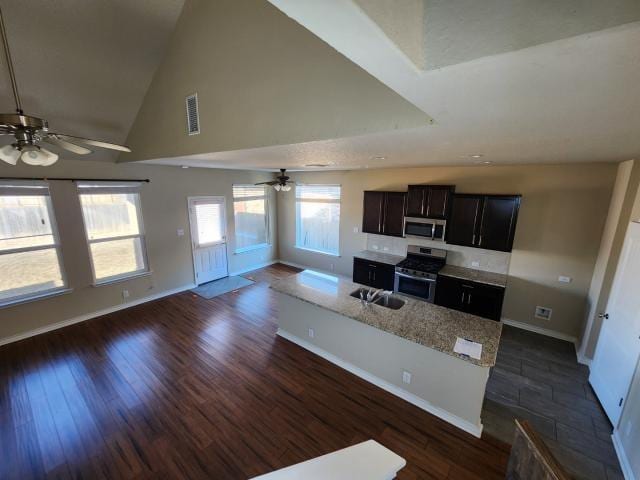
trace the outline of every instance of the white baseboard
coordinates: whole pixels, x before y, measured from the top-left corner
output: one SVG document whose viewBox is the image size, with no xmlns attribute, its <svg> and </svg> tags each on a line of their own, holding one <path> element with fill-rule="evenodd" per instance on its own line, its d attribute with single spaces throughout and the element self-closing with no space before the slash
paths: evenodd
<svg viewBox="0 0 640 480">
<path fill-rule="evenodd" d="M 319 356 L 390 393 L 412 404 L 473 435 L 480 438 L 483 429 L 482 424 L 478 425 L 473 424 L 440 408 L 417 396 L 366 371 L 328 352 L 323 349 L 279 328 L 276 334 Z"/>
<path fill-rule="evenodd" d="M 235 276 L 244 274 L 252 271 L 272 265 L 276 263 L 284 263 L 279 261 L 281 260 L 274 259 L 269 261 L 251 266 L 250 267 L 231 272 L 229 272 L 229 276 Z"/>
<path fill-rule="evenodd" d="M 101 316 L 138 305 L 188 290 L 197 287 L 194 283 L 173 289 L 161 292 L 124 303 L 105 308 L 100 310 L 81 315 L 76 317 L 51 324 L 35 329 L 4 338 L 0 338 L 0 346 L 15 342 L 51 331 L 95 318 Z"/>
<path fill-rule="evenodd" d="M 548 329 L 502 317 L 500 321 L 504 324 L 518 328 L 547 336 L 558 339 L 567 341 L 572 343 L 575 345 L 577 342 L 577 337 L 569 335 L 549 329 Z"/>
<path fill-rule="evenodd" d="M 613 445 L 620 463 L 621 469 L 623 473 L 625 480 L 637 480 L 632 470 L 631 465 L 624 449 L 620 440 L 619 435 L 619 430 L 615 429 L 612 436 Z"/>
</svg>

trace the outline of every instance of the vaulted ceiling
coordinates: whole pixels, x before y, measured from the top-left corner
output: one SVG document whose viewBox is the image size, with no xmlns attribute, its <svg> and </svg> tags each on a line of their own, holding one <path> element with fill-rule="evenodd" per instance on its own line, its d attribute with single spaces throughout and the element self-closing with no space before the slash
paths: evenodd
<svg viewBox="0 0 640 480">
<path fill-rule="evenodd" d="M 163 57 L 183 5 L 183 0 L 0 0 L 4 16 L 21 96 L 25 112 L 48 120 L 52 131 L 60 132 L 119 143 L 124 143 L 155 72 Z M 4 56 L 0 54 L 0 112 L 13 112 L 14 108 Z M 115 161 L 117 153 L 97 149 L 88 159 Z M 65 158 L 77 159 L 81 157 L 61 151 Z M 0 137 L 0 142 L 10 142 L 10 137 Z"/>
</svg>

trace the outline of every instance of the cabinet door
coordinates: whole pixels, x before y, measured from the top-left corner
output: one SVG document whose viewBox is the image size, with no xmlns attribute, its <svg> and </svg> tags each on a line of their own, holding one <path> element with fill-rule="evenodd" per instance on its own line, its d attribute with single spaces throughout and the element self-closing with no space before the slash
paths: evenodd
<svg viewBox="0 0 640 480">
<path fill-rule="evenodd" d="M 386 235 L 397 236 L 403 236 L 404 232 L 404 219 L 406 194 L 402 192 L 387 192 L 386 195 L 383 221 L 382 228 L 382 233 Z"/>
<path fill-rule="evenodd" d="M 465 311 L 472 314 L 498 321 L 500 320 L 504 295 L 504 289 L 498 287 L 468 282 L 461 284 L 465 292 L 464 300 L 465 302 Z"/>
<path fill-rule="evenodd" d="M 390 265 L 386 264 L 376 264 L 375 266 L 373 286 L 377 288 L 380 288 L 391 291 L 393 290 L 395 277 L 395 266 Z"/>
<path fill-rule="evenodd" d="M 368 191 L 364 191 L 363 219 L 362 232 L 365 233 L 382 234 L 382 224 L 384 212 L 384 208 L 385 192 Z"/>
<path fill-rule="evenodd" d="M 453 195 L 452 186 L 430 186 L 426 202 L 425 216 L 430 218 L 447 219 Z"/>
<path fill-rule="evenodd" d="M 477 246 L 481 248 L 503 251 L 511 251 L 514 239 L 517 216 L 520 203 L 520 196 L 485 196 L 484 203 L 477 239 Z"/>
<path fill-rule="evenodd" d="M 369 262 L 358 258 L 354 258 L 353 267 L 353 282 L 365 285 L 373 286 L 372 283 L 372 275 L 371 271 L 369 267 Z"/>
<path fill-rule="evenodd" d="M 463 292 L 460 280 L 450 277 L 439 275 L 437 279 L 435 297 L 435 304 L 448 308 L 456 310 L 464 310 L 462 299 Z"/>
<path fill-rule="evenodd" d="M 447 223 L 447 242 L 453 244 L 468 246 L 476 246 L 477 239 L 478 235 L 476 233 L 480 223 L 480 218 L 482 211 L 483 196 L 474 195 L 454 195 L 452 209 L 450 217 Z"/>
<path fill-rule="evenodd" d="M 422 217 L 424 213 L 425 198 L 426 194 L 426 189 L 424 186 L 416 185 L 408 185 L 407 202 L 407 208 L 406 215 L 410 217 Z"/>
</svg>

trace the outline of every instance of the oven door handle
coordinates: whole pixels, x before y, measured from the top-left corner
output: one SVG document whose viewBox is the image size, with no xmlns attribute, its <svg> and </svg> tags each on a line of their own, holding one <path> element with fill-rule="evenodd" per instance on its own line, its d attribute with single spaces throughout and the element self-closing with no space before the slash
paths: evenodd
<svg viewBox="0 0 640 480">
<path fill-rule="evenodd" d="M 396 272 L 395 275 L 401 277 L 419 281 L 424 282 L 436 282 L 436 279 L 426 278 L 422 277 L 418 277 Z"/>
</svg>

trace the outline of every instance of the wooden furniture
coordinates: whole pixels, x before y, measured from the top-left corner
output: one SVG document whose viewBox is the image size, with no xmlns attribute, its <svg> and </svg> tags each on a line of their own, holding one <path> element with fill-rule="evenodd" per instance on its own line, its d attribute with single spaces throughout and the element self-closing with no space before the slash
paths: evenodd
<svg viewBox="0 0 640 480">
<path fill-rule="evenodd" d="M 353 268 L 353 282 L 377 288 L 382 288 L 386 290 L 393 290 L 394 284 L 395 267 L 392 265 L 371 261 L 354 257 Z"/>
<path fill-rule="evenodd" d="M 515 420 L 516 426 L 514 438 L 506 476 L 506 480 L 570 480 L 571 478 L 553 456 L 546 445 L 527 421 Z"/>
<path fill-rule="evenodd" d="M 380 480 L 390 480 L 395 478 L 398 471 L 406 466 L 406 460 L 374 440 L 369 440 L 331 453 L 330 453 L 266 474 L 255 477 L 249 480 L 296 480 L 300 479 L 311 480 L 348 480 L 357 479 Z"/>
<path fill-rule="evenodd" d="M 500 321 L 505 289 L 501 287 L 479 283 L 447 276 L 439 275 L 437 281 L 436 287 L 435 304 L 445 307 L 465 312 L 498 321 Z"/>
<path fill-rule="evenodd" d="M 403 236 L 404 222 L 404 216 L 406 201 L 406 193 L 401 192 L 364 191 L 364 195 L 362 232 L 381 235 L 398 236 Z"/>
<path fill-rule="evenodd" d="M 447 243 L 507 252 L 512 250 L 521 195 L 490 195 L 468 194 L 454 194 L 452 209 L 447 230 Z"/>
<path fill-rule="evenodd" d="M 407 209 L 406 216 L 411 217 L 420 217 L 442 219 L 448 218 L 453 196 L 455 190 L 455 186 L 449 185 L 409 185 L 407 196 Z"/>
</svg>

